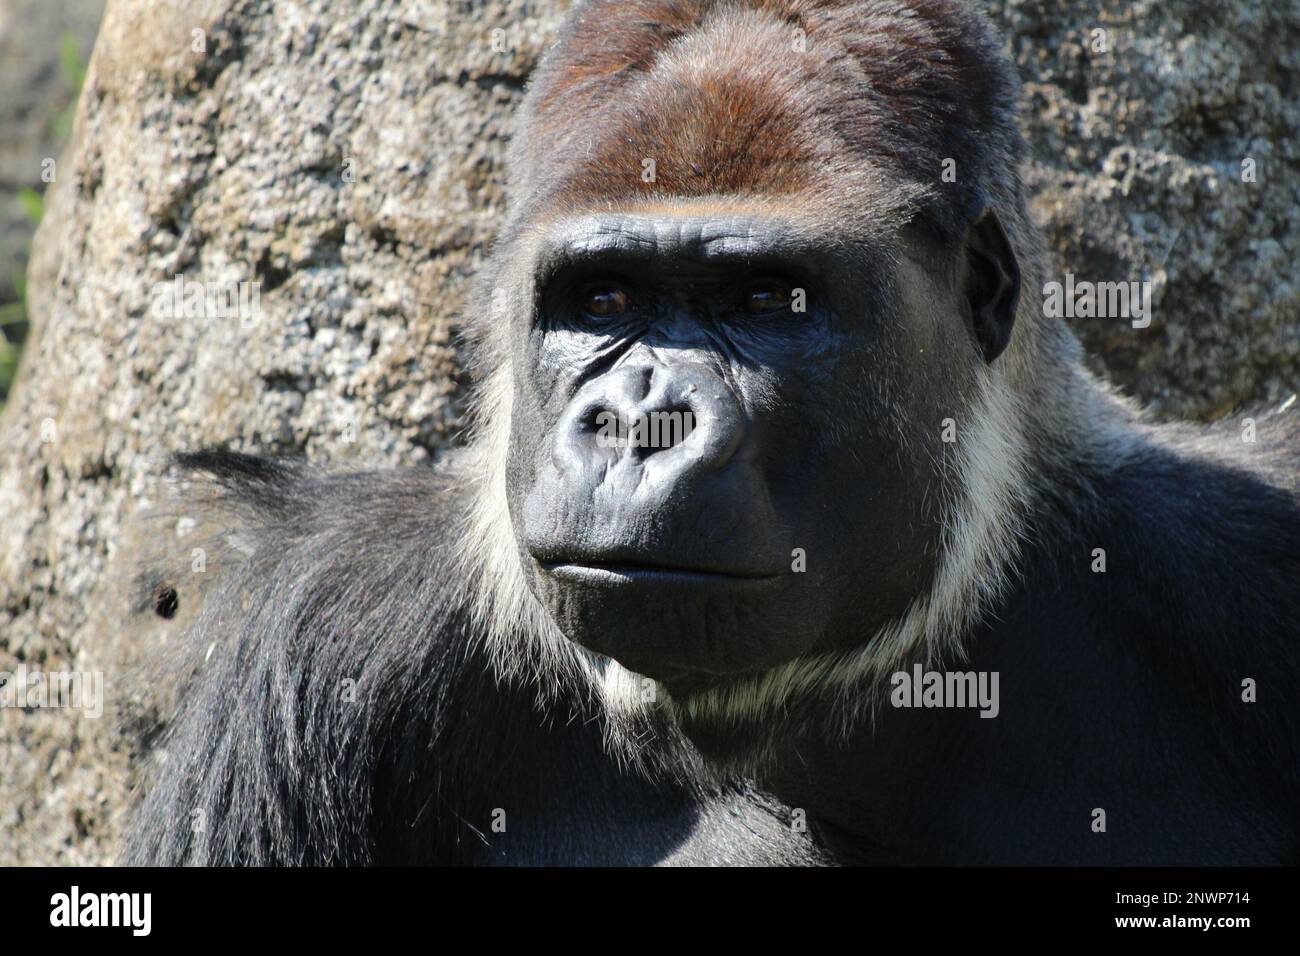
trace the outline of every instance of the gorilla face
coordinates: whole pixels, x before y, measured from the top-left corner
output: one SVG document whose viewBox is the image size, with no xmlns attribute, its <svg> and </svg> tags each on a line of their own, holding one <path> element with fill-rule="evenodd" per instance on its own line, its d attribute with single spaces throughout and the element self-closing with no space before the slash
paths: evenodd
<svg viewBox="0 0 1300 956">
<path fill-rule="evenodd" d="M 512 518 L 532 589 L 568 638 L 684 695 L 806 654 L 858 646 L 903 611 L 932 578 L 938 545 L 940 488 L 933 463 L 946 406 L 934 383 L 965 381 L 980 355 L 948 278 L 938 275 L 923 296 L 900 294 L 883 249 L 796 238 L 788 223 L 758 218 L 595 214 L 553 225 L 536 260 L 530 325 L 516 332 L 515 390 L 507 477 Z M 936 323 L 931 306 L 946 295 L 954 320 Z"/>
</svg>

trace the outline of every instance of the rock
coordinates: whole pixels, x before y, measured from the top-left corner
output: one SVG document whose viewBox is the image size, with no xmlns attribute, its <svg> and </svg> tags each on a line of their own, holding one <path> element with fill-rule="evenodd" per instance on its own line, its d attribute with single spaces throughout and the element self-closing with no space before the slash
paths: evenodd
<svg viewBox="0 0 1300 956">
<path fill-rule="evenodd" d="M 442 2 L 214 0 L 118 0 L 108 12 L 30 270 L 35 329 L 19 385 L 0 425 L 0 670 L 27 665 L 105 672 L 109 710 L 97 721 L 58 711 L 0 712 L 0 863 L 109 862 L 116 851 L 133 761 L 166 695 L 140 691 L 129 675 L 158 655 L 192 611 L 188 580 L 173 608 L 165 580 L 140 579 L 137 562 L 146 544 L 169 550 L 181 574 L 200 579 L 199 532 L 159 481 L 165 454 L 213 443 L 347 464 L 394 465 L 428 460 L 453 440 L 464 402 L 455 334 L 467 287 L 502 211 L 504 146 L 527 74 L 568 5 L 547 0 L 491 0 L 472 6 Z M 1102 0 L 1091 17 L 1037 0 L 993 2 L 1026 82 L 1026 128 L 1035 146 L 1030 178 L 1059 273 L 1102 282 L 1150 276 L 1158 296 L 1150 328 L 1083 320 L 1077 328 L 1120 382 L 1163 415 L 1220 416 L 1241 403 L 1277 399 L 1297 387 L 1297 172 L 1296 39 L 1300 10 L 1289 4 Z M 223 318 L 186 316 L 187 289 L 199 282 L 206 291 L 244 293 L 245 308 Z M 130 604 L 174 610 L 126 625 Z M 1107 29 L 1108 53 L 1091 52 L 1092 27 Z M 1240 181 L 1244 158 L 1256 159 L 1257 182 Z"/>
<path fill-rule="evenodd" d="M 1112 319 L 1078 320 L 1072 323 L 1096 360 L 1093 364 L 1162 417 L 1219 418 L 1242 406 L 1284 400 L 1300 386 L 1300 273 L 1294 264 L 1300 249 L 1300 104 L 1294 91 L 1300 75 L 1300 5 L 1263 0 L 1171 2 L 1144 0 L 1073 5 L 1030 0 L 993 0 L 988 7 L 1005 28 L 1025 86 L 1024 111 L 1034 158 L 1027 176 L 1061 282 L 1068 271 L 1089 282 L 1151 280 L 1154 303 L 1150 327 L 1140 330 Z"/>
</svg>

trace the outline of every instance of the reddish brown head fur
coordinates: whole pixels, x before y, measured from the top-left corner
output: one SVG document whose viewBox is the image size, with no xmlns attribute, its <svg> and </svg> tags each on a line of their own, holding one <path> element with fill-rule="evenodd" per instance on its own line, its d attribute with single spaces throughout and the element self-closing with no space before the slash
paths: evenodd
<svg viewBox="0 0 1300 956">
<path fill-rule="evenodd" d="M 1016 196 L 1021 139 L 1015 123 L 1016 81 L 990 25 L 965 5 L 947 0 L 592 0 L 580 6 L 534 79 L 514 169 L 529 171 L 514 192 L 531 210 L 585 208 L 667 198 L 739 195 L 828 197 L 860 209 L 863 200 L 916 197 L 918 185 L 930 200 L 923 204 L 943 231 L 958 228 L 995 195 Z M 957 182 L 940 181 L 946 157 L 957 161 Z M 860 194 L 865 183 L 877 185 L 870 196 Z M 653 160 L 653 180 L 644 174 Z"/>
</svg>

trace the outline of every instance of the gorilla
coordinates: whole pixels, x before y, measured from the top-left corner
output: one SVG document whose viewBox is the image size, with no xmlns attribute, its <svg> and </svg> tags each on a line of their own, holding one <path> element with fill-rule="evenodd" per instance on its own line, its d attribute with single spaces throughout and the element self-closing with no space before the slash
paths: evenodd
<svg viewBox="0 0 1300 956">
<path fill-rule="evenodd" d="M 178 460 L 221 534 L 201 593 L 178 578 L 167 600 L 202 604 L 185 645 L 195 651 L 134 817 L 124 859 L 137 864 L 1295 864 L 1300 857 L 1300 529 L 1296 414 L 1284 407 L 1258 417 L 1252 442 L 1232 428 L 1155 424 L 1086 369 L 1077 339 L 1037 298 L 1047 277 L 1022 182 L 1017 79 L 984 15 L 951 0 L 590 0 L 580 4 L 531 81 L 511 159 L 511 207 L 466 322 L 475 400 L 469 439 L 434 467 L 333 474 L 298 462 L 208 449 Z"/>
</svg>

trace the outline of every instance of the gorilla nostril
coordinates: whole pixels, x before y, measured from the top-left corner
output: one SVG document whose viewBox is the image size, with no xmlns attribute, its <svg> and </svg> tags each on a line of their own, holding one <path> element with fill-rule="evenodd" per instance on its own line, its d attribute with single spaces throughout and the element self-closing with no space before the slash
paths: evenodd
<svg viewBox="0 0 1300 956">
<path fill-rule="evenodd" d="M 557 450 L 577 461 L 609 468 L 622 458 L 643 465 L 656 455 L 681 449 L 680 454 L 666 455 L 657 466 L 684 469 L 721 467 L 734 455 L 743 438 L 743 420 L 736 402 L 714 370 L 694 363 L 670 367 L 648 366 L 622 367 L 591 383 L 576 398 L 566 426 L 567 438 L 560 440 Z"/>
<path fill-rule="evenodd" d="M 665 409 L 658 409 L 639 416 L 629 430 L 629 446 L 638 457 L 643 458 L 682 445 L 694 430 L 696 426 L 695 413 L 689 406 L 678 404 Z"/>
<path fill-rule="evenodd" d="M 589 408 L 584 415 L 580 416 L 578 422 L 579 430 L 583 433 L 598 434 L 606 424 L 609 417 L 613 413 L 603 405 L 597 404 Z"/>
<path fill-rule="evenodd" d="M 669 413 L 673 422 L 680 422 L 680 432 L 673 444 L 679 444 L 685 441 L 695 429 L 697 424 L 695 411 L 690 407 L 684 404 L 671 409 Z"/>
</svg>

